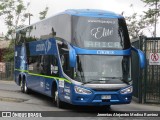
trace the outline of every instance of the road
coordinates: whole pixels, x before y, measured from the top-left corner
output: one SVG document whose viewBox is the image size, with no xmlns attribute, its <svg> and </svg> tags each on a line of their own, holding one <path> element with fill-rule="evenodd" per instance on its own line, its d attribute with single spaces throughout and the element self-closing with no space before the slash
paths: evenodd
<svg viewBox="0 0 160 120">
<path fill-rule="evenodd" d="M 105 113 L 109 112 L 113 113 L 119 111 L 117 112 L 132 111 L 160 111 L 160 105 L 153 105 L 139 104 L 133 101 L 131 104 L 123 105 L 113 105 L 110 110 L 105 110 L 99 107 L 87 107 L 75 106 L 69 105 L 67 104 L 64 109 L 60 109 L 53 105 L 51 98 L 45 96 L 34 92 L 32 92 L 29 94 L 25 94 L 20 91 L 20 87 L 16 85 L 13 81 L 0 81 L 0 111 L 44 111 L 50 111 L 49 113 L 56 116 L 67 116 L 68 120 L 69 119 L 68 117 L 76 116 L 77 117 L 92 117 L 87 119 L 90 119 L 98 115 L 98 113 Z M 96 119 L 100 120 L 102 119 L 98 118 Z M 112 117 L 108 117 L 111 119 L 112 119 Z M 60 119 L 60 118 L 61 117 L 57 118 Z"/>
</svg>

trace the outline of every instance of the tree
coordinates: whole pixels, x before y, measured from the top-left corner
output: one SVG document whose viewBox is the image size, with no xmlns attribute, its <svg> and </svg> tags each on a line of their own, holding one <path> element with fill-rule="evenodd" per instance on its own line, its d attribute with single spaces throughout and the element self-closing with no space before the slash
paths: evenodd
<svg viewBox="0 0 160 120">
<path fill-rule="evenodd" d="M 154 15 L 147 11 L 144 11 L 144 13 L 140 15 L 138 13 L 134 13 L 130 16 L 125 16 L 128 27 L 130 37 L 133 38 L 138 38 L 140 36 L 144 35 L 144 31 L 148 31 L 153 37 L 155 32 L 154 33 L 153 29 L 152 29 L 155 23 L 155 18 L 153 17 Z M 131 3 L 130 8 L 131 6 L 134 12 L 133 5 L 133 4 L 132 5 Z M 142 0 L 145 1 L 154 1 L 152 0 Z M 150 9 L 149 11 L 151 11 Z"/>
<path fill-rule="evenodd" d="M 125 17 L 128 28 L 129 34 L 132 39 L 139 38 L 137 37 L 145 35 L 144 31 L 149 31 L 147 32 L 152 33 L 151 29 L 153 21 L 153 19 L 148 19 L 144 16 L 146 15 L 138 15 L 138 13 L 134 13 L 130 16 L 127 16 Z"/>
<path fill-rule="evenodd" d="M 147 6 L 150 8 L 145 12 L 144 11 L 145 15 L 145 18 L 149 20 L 147 21 L 151 21 L 151 24 L 153 28 L 154 26 L 154 30 L 153 33 L 152 33 L 155 38 L 156 36 L 156 29 L 158 21 L 158 19 L 160 16 L 160 0 L 140 0 L 143 1 L 146 5 Z"/>
<path fill-rule="evenodd" d="M 22 26 L 24 26 L 24 23 L 27 17 L 28 17 L 26 13 L 26 10 L 30 4 L 29 3 L 26 5 L 25 6 L 22 0 L 0 0 L 0 17 L 1 15 L 4 19 L 6 25 L 8 29 L 7 36 L 8 37 L 12 39 L 14 38 L 15 31 L 18 27 L 19 29 L 20 24 Z"/>
<path fill-rule="evenodd" d="M 5 53 L 2 59 L 2 61 L 9 62 L 13 62 L 14 60 L 14 40 L 11 40 L 11 41 L 8 48 L 5 50 Z"/>
<path fill-rule="evenodd" d="M 137 13 L 134 13 L 130 16 L 125 17 L 126 19 L 127 27 L 128 25 L 129 36 L 134 39 L 135 38 L 136 38 L 141 35 L 143 35 L 143 32 L 144 31 L 140 30 L 144 28 L 144 24 L 143 26 L 144 22 L 143 24 L 140 24 L 140 21 L 143 21 L 141 20 L 142 19 L 138 20 L 137 21 L 138 17 Z"/>
<path fill-rule="evenodd" d="M 40 15 L 39 19 L 41 19 L 39 20 L 45 19 L 46 16 L 49 8 L 47 7 L 46 6 L 45 10 L 44 10 L 39 13 Z"/>
<path fill-rule="evenodd" d="M 0 16 L 4 18 L 5 23 L 8 29 L 7 36 L 6 34 L 7 39 L 10 38 L 11 40 L 9 47 L 7 48 L 3 57 L 3 60 L 6 61 L 13 61 L 14 59 L 14 47 L 15 31 L 16 29 L 24 27 L 25 25 L 24 23 L 28 17 L 30 17 L 31 14 L 29 13 L 27 13 L 27 8 L 29 7 L 30 3 L 25 4 L 24 5 L 23 0 L 0 0 Z M 44 18 L 45 18 L 48 11 L 48 7 L 46 7 L 44 11 L 41 14 L 43 19 Z"/>
</svg>

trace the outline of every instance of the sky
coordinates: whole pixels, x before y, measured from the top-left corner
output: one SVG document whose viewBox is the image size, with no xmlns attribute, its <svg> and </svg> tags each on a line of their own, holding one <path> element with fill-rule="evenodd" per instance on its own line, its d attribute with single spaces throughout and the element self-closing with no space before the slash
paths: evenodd
<svg viewBox="0 0 160 120">
<path fill-rule="evenodd" d="M 49 17 L 54 15 L 60 12 L 62 12 L 66 10 L 67 9 L 99 9 L 113 11 L 113 12 L 121 14 L 123 12 L 125 16 L 130 15 L 135 12 L 139 13 L 140 15 L 145 10 L 143 2 L 140 1 L 142 0 L 23 0 L 26 5 L 28 1 L 29 2 L 31 3 L 28 9 L 27 8 L 27 12 L 32 13 L 33 15 L 31 18 L 31 24 L 39 21 L 39 12 L 44 10 L 47 5 L 49 8 L 48 12 L 46 17 Z M 4 24 L 2 16 L 0 19 L 0 23 L 1 27 L 0 29 L 0 33 L 6 33 L 7 30 L 5 25 Z M 28 19 L 25 23 L 27 25 L 28 23 Z M 133 7 L 130 7 L 131 4 L 133 4 Z M 160 37 L 160 33 L 158 33 L 159 35 Z"/>
</svg>

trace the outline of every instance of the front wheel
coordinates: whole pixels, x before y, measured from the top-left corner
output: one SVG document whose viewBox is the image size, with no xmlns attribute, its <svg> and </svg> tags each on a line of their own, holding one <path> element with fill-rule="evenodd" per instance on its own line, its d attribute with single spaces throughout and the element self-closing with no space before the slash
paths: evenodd
<svg viewBox="0 0 160 120">
<path fill-rule="evenodd" d="M 59 97 L 58 90 L 55 91 L 55 96 L 54 100 L 57 107 L 59 108 L 63 108 L 64 102 L 61 101 Z"/>
</svg>

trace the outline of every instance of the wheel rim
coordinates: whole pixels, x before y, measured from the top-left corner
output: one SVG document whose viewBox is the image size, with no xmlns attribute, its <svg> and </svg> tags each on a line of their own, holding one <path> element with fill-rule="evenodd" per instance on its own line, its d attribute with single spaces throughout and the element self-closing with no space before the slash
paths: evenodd
<svg viewBox="0 0 160 120">
<path fill-rule="evenodd" d="M 58 91 L 55 91 L 55 102 L 57 106 L 59 106 L 58 95 Z"/>
<path fill-rule="evenodd" d="M 25 83 L 24 88 L 25 92 L 27 92 L 27 88 L 26 83 L 25 81 L 24 85 Z"/>
<path fill-rule="evenodd" d="M 20 82 L 21 90 L 23 93 L 24 91 L 23 81 Z"/>
<path fill-rule="evenodd" d="M 54 101 L 55 100 L 56 102 L 57 98 L 57 91 L 55 91 Z"/>
</svg>

